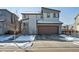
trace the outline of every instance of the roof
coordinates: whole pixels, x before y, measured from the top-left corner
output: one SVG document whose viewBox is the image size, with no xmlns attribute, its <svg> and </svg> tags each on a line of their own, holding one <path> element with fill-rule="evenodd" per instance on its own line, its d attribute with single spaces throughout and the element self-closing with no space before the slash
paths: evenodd
<svg viewBox="0 0 79 59">
<path fill-rule="evenodd" d="M 62 22 L 60 21 L 48 20 L 40 20 L 36 22 L 39 23 L 58 23 L 62 24 Z"/>
<path fill-rule="evenodd" d="M 20 14 L 31 15 L 41 15 L 41 13 L 35 12 L 25 12 L 27 13 L 22 13 Z"/>
<path fill-rule="evenodd" d="M 45 9 L 53 11 L 55 11 L 62 12 L 59 10 L 57 10 L 44 7 L 41 7 L 41 9 Z"/>
<path fill-rule="evenodd" d="M 60 12 L 62 11 L 57 10 L 44 7 L 41 7 L 41 8 L 40 12 L 25 12 L 20 14 L 25 15 L 42 15 L 41 11 L 44 9 L 51 11 L 55 11 Z"/>
<path fill-rule="evenodd" d="M 10 10 L 4 9 L 0 9 L 0 11 L 6 11 L 18 17 L 15 13 L 8 11 Z"/>
</svg>

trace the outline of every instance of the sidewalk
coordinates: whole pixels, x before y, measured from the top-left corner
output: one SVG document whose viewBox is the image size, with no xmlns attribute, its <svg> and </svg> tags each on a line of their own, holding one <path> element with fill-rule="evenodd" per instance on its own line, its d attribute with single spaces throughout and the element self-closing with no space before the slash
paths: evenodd
<svg viewBox="0 0 79 59">
<path fill-rule="evenodd" d="M 47 41 L 43 40 L 45 41 L 38 40 L 33 42 L 33 46 L 29 49 L 27 50 L 34 52 L 79 52 L 79 45 L 73 44 L 77 42 L 67 42 L 53 41 Z"/>
</svg>

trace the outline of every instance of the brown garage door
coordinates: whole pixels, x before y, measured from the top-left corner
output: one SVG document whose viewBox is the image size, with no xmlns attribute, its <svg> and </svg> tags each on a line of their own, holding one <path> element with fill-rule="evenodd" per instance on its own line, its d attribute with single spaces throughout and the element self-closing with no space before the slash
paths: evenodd
<svg viewBox="0 0 79 59">
<path fill-rule="evenodd" d="M 58 34 L 58 27 L 56 26 L 38 26 L 38 34 Z"/>
</svg>

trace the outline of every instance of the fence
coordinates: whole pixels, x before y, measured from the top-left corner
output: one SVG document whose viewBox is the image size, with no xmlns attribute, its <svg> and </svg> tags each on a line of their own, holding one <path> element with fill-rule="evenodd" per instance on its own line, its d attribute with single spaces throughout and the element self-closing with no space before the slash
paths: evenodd
<svg viewBox="0 0 79 59">
<path fill-rule="evenodd" d="M 62 34 L 69 35 L 76 37 L 79 37 L 79 31 L 63 31 Z"/>
</svg>

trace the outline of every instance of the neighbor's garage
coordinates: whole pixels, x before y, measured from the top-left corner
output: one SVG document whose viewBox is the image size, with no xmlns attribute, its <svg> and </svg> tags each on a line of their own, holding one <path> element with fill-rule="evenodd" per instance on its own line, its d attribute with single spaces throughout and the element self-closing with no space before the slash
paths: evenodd
<svg viewBox="0 0 79 59">
<path fill-rule="evenodd" d="M 57 26 L 53 26 L 41 25 L 36 26 L 38 27 L 38 34 L 58 34 L 59 32 L 59 27 Z"/>
</svg>

